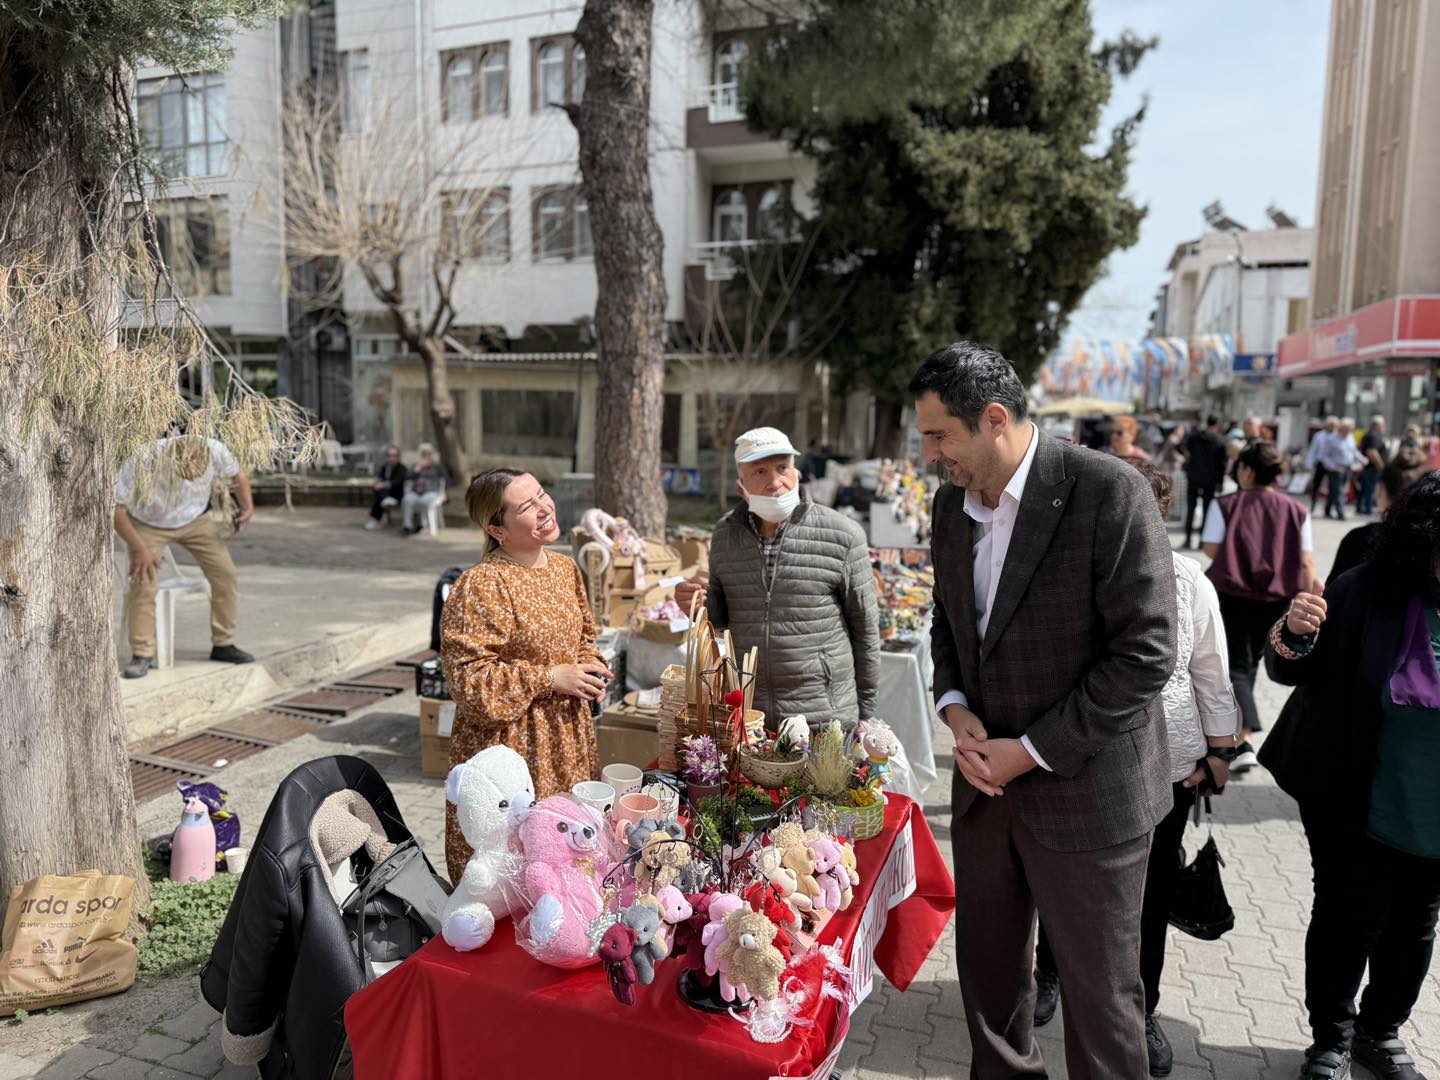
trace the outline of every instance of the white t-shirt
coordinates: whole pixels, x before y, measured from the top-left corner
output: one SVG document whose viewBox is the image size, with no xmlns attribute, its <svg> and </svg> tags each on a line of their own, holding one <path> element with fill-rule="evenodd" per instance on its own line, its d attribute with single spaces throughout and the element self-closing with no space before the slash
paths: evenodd
<svg viewBox="0 0 1440 1080">
<path fill-rule="evenodd" d="M 223 444 L 213 439 L 206 440 L 209 451 L 209 461 L 204 471 L 193 479 L 182 477 L 175 468 L 172 455 L 161 452 L 176 439 L 164 438 L 142 450 L 125 462 L 117 478 L 116 499 L 133 518 L 155 528 L 176 529 L 189 524 L 206 511 L 216 477 L 229 478 L 239 474 L 239 463 Z"/>
<path fill-rule="evenodd" d="M 1224 540 L 1226 533 L 1226 522 L 1218 500 L 1211 503 L 1204 524 L 1200 542 L 1220 544 Z M 1301 529 L 1301 544 L 1302 552 L 1310 552 L 1314 551 L 1311 517 L 1307 511 Z"/>
</svg>

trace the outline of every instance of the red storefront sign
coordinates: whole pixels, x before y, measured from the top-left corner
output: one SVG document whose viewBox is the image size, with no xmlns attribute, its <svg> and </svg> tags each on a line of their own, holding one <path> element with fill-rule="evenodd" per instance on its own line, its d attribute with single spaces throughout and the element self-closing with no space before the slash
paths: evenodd
<svg viewBox="0 0 1440 1080">
<path fill-rule="evenodd" d="M 1323 323 L 1284 339 L 1280 342 L 1277 367 L 1279 376 L 1286 377 L 1316 373 L 1366 361 L 1408 356 L 1440 356 L 1440 295 L 1396 298 L 1372 305 L 1346 316 Z"/>
</svg>

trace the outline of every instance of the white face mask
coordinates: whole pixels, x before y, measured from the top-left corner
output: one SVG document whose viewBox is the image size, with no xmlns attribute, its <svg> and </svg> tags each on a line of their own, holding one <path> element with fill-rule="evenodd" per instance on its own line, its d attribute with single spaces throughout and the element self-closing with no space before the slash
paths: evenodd
<svg viewBox="0 0 1440 1080">
<path fill-rule="evenodd" d="M 787 521 L 793 514 L 800 504 L 800 495 L 797 487 L 776 497 L 754 494 L 747 491 L 746 496 L 749 507 L 758 517 L 767 522 L 777 524 Z"/>
</svg>

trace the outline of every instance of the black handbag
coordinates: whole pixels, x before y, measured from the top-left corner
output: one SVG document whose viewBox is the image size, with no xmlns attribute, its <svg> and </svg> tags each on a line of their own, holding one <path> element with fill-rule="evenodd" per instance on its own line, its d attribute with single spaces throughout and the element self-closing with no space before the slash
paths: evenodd
<svg viewBox="0 0 1440 1080">
<path fill-rule="evenodd" d="M 397 845 L 392 853 L 368 872 L 341 906 L 342 914 L 350 930 L 351 946 L 361 966 L 364 984 L 376 979 L 373 964 L 401 961 L 409 957 L 440 931 L 447 892 L 432 872 L 418 841 L 412 838 Z"/>
<path fill-rule="evenodd" d="M 1201 940 L 1217 940 L 1234 927 L 1235 919 L 1224 888 L 1220 870 L 1225 864 L 1214 839 L 1209 796 L 1204 801 L 1209 835 L 1192 862 L 1182 867 L 1178 874 L 1171 900 L 1168 922 L 1177 929 Z M 1199 800 L 1197 800 L 1195 814 L 1197 827 L 1199 815 Z"/>
</svg>

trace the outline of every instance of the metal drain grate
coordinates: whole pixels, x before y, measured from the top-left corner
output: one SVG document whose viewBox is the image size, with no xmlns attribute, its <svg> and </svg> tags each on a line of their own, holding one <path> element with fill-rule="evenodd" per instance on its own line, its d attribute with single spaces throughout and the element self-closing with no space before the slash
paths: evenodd
<svg viewBox="0 0 1440 1080">
<path fill-rule="evenodd" d="M 244 736 L 252 736 L 279 744 L 319 729 L 332 720 L 331 716 L 307 715 L 299 712 L 275 708 L 262 708 L 230 720 L 223 725 L 223 731 Z"/>
<path fill-rule="evenodd" d="M 413 688 L 415 680 L 415 673 L 413 668 L 393 666 L 386 668 L 380 668 L 358 675 L 341 678 L 334 685 L 345 688 L 355 688 L 382 691 L 389 695 Z"/>
<path fill-rule="evenodd" d="M 355 710 L 374 703 L 387 695 L 382 691 L 323 688 L 295 696 L 277 703 L 281 707 L 337 716 L 344 716 Z"/>
<path fill-rule="evenodd" d="M 200 780 L 199 770 L 142 758 L 132 757 L 130 761 L 130 772 L 135 801 L 140 802 L 173 791 L 178 780 Z"/>
<path fill-rule="evenodd" d="M 275 745 L 274 741 L 236 733 L 232 734 L 209 729 L 157 750 L 153 756 L 184 763 L 192 763 L 207 774 L 236 761 L 246 758 Z"/>
</svg>

